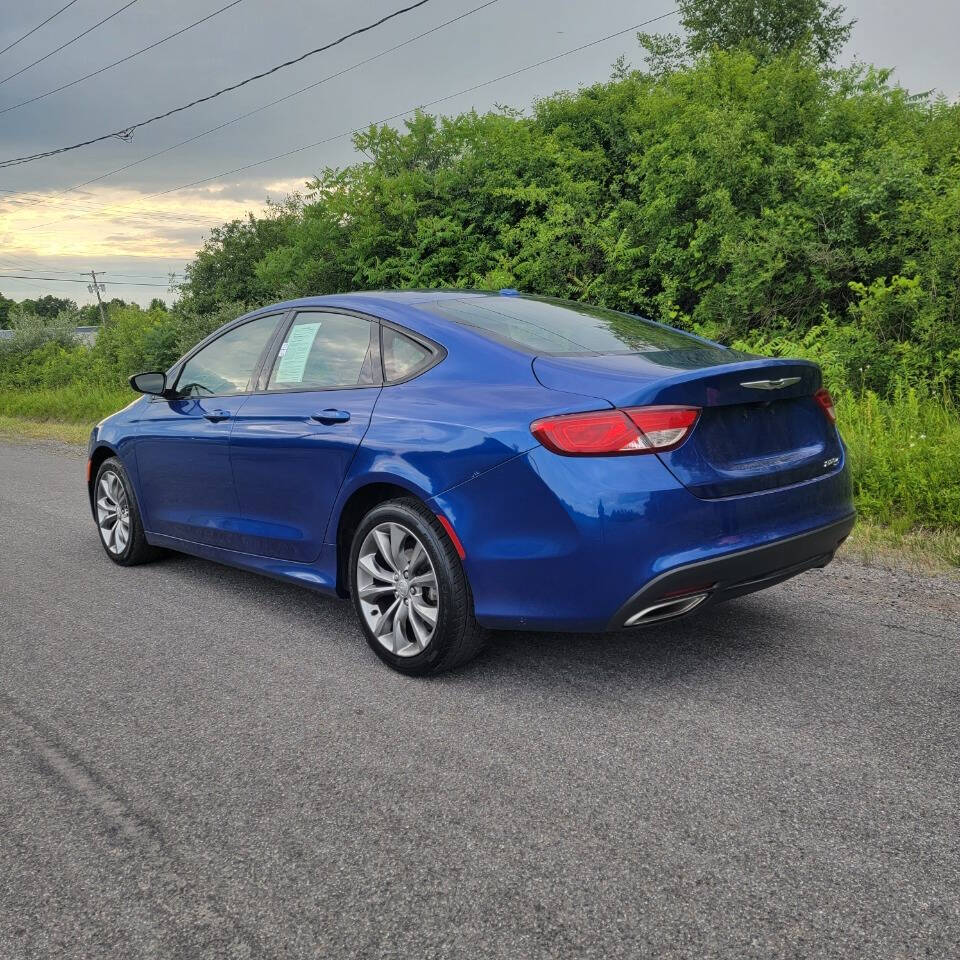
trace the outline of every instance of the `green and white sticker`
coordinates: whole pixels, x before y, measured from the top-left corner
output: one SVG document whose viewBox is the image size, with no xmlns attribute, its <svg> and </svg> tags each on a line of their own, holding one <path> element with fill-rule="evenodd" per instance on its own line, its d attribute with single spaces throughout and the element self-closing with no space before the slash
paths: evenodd
<svg viewBox="0 0 960 960">
<path fill-rule="evenodd" d="M 276 383 L 294 384 L 303 382 L 306 364 L 317 334 L 321 326 L 321 321 L 294 325 L 280 353 L 280 361 L 275 378 Z"/>
</svg>

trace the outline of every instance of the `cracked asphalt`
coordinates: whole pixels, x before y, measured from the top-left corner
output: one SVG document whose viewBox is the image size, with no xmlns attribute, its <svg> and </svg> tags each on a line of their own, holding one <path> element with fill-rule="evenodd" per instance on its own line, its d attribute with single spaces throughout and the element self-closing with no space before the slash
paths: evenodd
<svg viewBox="0 0 960 960">
<path fill-rule="evenodd" d="M 393 675 L 367 650 L 348 604 L 184 556 L 123 571 L 103 555 L 84 499 L 82 458 L 69 448 L 0 442 L 0 958 L 282 957 L 451 958 L 957 957 L 960 928 L 960 604 L 956 581 L 869 569 L 847 561 L 673 625 L 613 636 L 498 634 L 479 660 L 456 674 L 425 682 Z"/>
</svg>

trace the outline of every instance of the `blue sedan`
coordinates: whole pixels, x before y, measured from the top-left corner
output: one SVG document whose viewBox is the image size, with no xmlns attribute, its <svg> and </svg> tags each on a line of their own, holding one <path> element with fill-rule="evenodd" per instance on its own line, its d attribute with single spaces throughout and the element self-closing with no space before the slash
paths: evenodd
<svg viewBox="0 0 960 960">
<path fill-rule="evenodd" d="M 369 646 L 390 667 L 411 675 L 430 675 L 462 664 L 477 653 L 489 628 L 618 632 L 676 618 L 828 564 L 854 524 L 850 479 L 832 401 L 816 364 L 800 360 L 756 358 L 630 314 L 505 290 L 495 293 L 457 291 L 369 293 L 299 299 L 258 310 L 223 326 L 168 370 L 130 377 L 142 397 L 93 428 L 87 476 L 91 508 L 106 556 L 121 566 L 143 563 L 170 548 L 351 599 Z"/>
</svg>

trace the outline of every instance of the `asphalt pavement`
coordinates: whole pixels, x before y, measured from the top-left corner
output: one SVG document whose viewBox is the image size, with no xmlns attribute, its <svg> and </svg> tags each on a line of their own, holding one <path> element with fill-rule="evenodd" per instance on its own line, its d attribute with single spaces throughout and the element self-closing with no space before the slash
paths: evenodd
<svg viewBox="0 0 960 960">
<path fill-rule="evenodd" d="M 957 581 L 886 572 L 844 562 L 673 625 L 617 636 L 498 634 L 478 661 L 442 679 L 412 680 L 388 671 L 365 646 L 348 604 L 209 563 L 175 555 L 149 566 L 120 570 L 103 554 L 85 501 L 82 456 L 69 448 L 0 442 L 0 958 L 278 957 L 455 958 L 909 958 L 958 956 L 960 929 L 960 603 Z"/>
</svg>

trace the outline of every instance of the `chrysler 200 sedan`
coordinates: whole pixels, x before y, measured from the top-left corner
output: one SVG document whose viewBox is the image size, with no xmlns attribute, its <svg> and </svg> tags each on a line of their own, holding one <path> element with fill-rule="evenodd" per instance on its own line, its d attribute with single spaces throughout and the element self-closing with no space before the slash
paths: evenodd
<svg viewBox="0 0 960 960">
<path fill-rule="evenodd" d="M 261 309 L 224 325 L 168 370 L 130 377 L 141 397 L 94 428 L 90 441 L 87 480 L 91 507 L 103 548 L 121 566 L 143 563 L 169 548 L 292 582 L 352 601 L 368 644 L 385 663 L 404 674 L 427 675 L 455 667 L 476 654 L 488 628 L 619 632 L 677 618 L 828 564 L 854 524 L 849 475 L 832 402 L 815 364 L 801 360 L 757 358 L 633 315 L 506 290 L 368 293 L 300 299 Z"/>
</svg>

